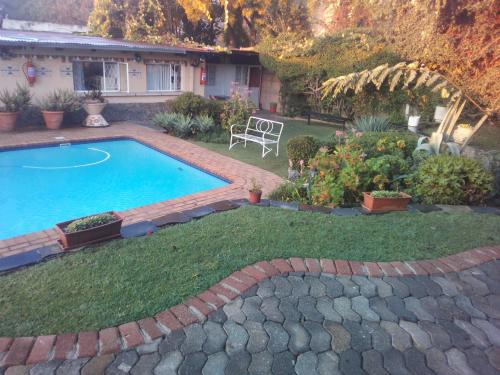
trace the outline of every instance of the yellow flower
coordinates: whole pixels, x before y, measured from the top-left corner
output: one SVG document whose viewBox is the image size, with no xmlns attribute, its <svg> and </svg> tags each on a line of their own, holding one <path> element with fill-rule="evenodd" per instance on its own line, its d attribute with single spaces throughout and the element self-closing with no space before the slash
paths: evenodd
<svg viewBox="0 0 500 375">
<path fill-rule="evenodd" d="M 407 146 L 406 145 L 404 141 L 405 140 L 398 140 L 397 143 L 396 142 L 398 148 L 403 149 Z"/>
<path fill-rule="evenodd" d="M 448 90 L 446 88 L 442 88 L 441 91 L 441 97 L 447 99 L 445 98 L 449 98 L 450 94 Z"/>
</svg>

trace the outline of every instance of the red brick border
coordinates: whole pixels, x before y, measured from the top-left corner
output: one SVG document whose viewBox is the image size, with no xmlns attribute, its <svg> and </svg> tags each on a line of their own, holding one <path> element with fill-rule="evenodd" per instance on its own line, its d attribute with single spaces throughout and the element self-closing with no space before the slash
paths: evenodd
<svg viewBox="0 0 500 375">
<path fill-rule="evenodd" d="M 388 276 L 435 275 L 456 271 L 461 271 L 491 261 L 500 259 L 500 246 L 488 246 L 467 251 L 445 257 L 432 260 L 397 262 L 366 262 L 339 260 L 303 258 L 277 259 L 269 261 L 261 261 L 233 273 L 197 296 L 189 298 L 185 303 L 174 306 L 158 314 L 153 318 L 147 318 L 134 322 L 125 323 L 117 327 L 104 328 L 99 331 L 81 332 L 77 334 L 66 333 L 55 336 L 22 337 L 16 338 L 0 337 L 0 368 L 5 367 L 49 361 L 54 359 L 81 358 L 113 353 L 143 344 L 197 321 L 203 321 L 211 313 L 261 281 L 281 273 L 296 272 L 320 272 L 344 276 L 358 275 L 375 277 Z"/>
</svg>

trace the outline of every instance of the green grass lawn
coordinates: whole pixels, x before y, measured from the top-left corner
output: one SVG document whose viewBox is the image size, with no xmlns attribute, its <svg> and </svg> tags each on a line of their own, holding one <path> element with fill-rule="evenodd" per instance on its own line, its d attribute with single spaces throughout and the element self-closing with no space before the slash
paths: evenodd
<svg viewBox="0 0 500 375">
<path fill-rule="evenodd" d="M 325 141 L 330 140 L 335 131 L 342 128 L 338 126 L 313 122 L 308 126 L 306 121 L 285 119 L 283 132 L 280 141 L 280 146 L 279 155 L 277 158 L 274 151 L 261 158 L 262 148 L 260 145 L 248 141 L 246 148 L 241 144 L 235 146 L 229 151 L 229 143 L 225 144 L 209 143 L 197 141 L 193 143 L 244 162 L 270 171 L 282 177 L 287 177 L 288 162 L 288 158 L 286 150 L 287 141 L 291 138 L 300 135 L 310 135 Z"/>
<path fill-rule="evenodd" d="M 11 336 L 53 334 L 106 327 L 150 316 L 208 288 L 229 274 L 259 260 L 290 256 L 375 261 L 407 260 L 439 257 L 479 246 L 500 243 L 500 216 L 475 214 L 415 213 L 396 213 L 379 216 L 338 217 L 315 213 L 289 211 L 275 208 L 244 207 L 237 210 L 209 216 L 200 220 L 163 229 L 152 236 L 126 240 L 116 240 L 99 247 L 91 248 L 15 273 L 0 277 L 0 336 Z"/>
</svg>

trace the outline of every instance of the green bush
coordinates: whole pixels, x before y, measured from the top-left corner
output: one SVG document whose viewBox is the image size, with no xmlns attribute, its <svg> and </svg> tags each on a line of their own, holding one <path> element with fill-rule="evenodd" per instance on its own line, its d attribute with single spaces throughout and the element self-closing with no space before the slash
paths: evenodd
<svg viewBox="0 0 500 375">
<path fill-rule="evenodd" d="M 196 133 L 206 133 L 210 132 L 214 129 L 215 125 L 213 118 L 207 115 L 203 114 L 204 115 L 199 115 L 194 118 L 193 123 L 193 127 L 196 131 Z"/>
<path fill-rule="evenodd" d="M 493 190 L 493 176 L 482 168 L 478 162 L 468 158 L 443 154 L 430 157 L 422 162 L 418 168 L 413 182 L 415 186 L 414 190 L 423 203 L 430 204 L 483 204 Z"/>
<path fill-rule="evenodd" d="M 117 220 L 117 218 L 110 214 L 98 214 L 100 215 L 95 215 L 76 220 L 70 223 L 64 230 L 67 233 L 72 233 L 92 228 L 106 224 Z"/>
<path fill-rule="evenodd" d="M 178 113 L 161 112 L 155 115 L 152 120 L 154 124 L 163 128 L 171 135 L 183 138 L 187 138 L 196 133 L 197 127 L 191 116 Z"/>
<path fill-rule="evenodd" d="M 5 89 L 0 94 L 0 102 L 3 104 L 0 108 L 0 112 L 17 112 L 22 110 L 26 108 L 30 104 L 31 100 L 31 95 L 28 88 L 21 86 L 17 84 L 16 90 L 12 92 Z"/>
<path fill-rule="evenodd" d="M 246 125 L 248 119 L 251 115 L 254 108 L 253 104 L 249 100 L 242 98 L 240 94 L 237 92 L 232 95 L 230 99 L 224 102 L 223 109 L 221 116 L 221 125 L 223 129 L 229 130 L 232 125 L 237 124 L 242 125 Z"/>
<path fill-rule="evenodd" d="M 272 200 L 287 202 L 303 202 L 307 200 L 307 193 L 306 189 L 301 186 L 292 182 L 287 182 L 283 183 L 270 193 L 269 198 Z"/>
<path fill-rule="evenodd" d="M 315 156 L 319 149 L 320 145 L 318 140 L 310 136 L 297 136 L 290 139 L 287 144 L 287 151 L 288 157 L 292 162 L 292 168 L 299 169 L 300 167 L 299 163 L 302 159 L 306 165 L 308 165 L 309 160 Z"/>
<path fill-rule="evenodd" d="M 223 131 L 219 129 L 216 130 L 211 132 L 205 133 L 199 133 L 195 134 L 194 138 L 195 140 L 207 143 L 228 144 L 229 144 L 230 139 L 230 135 L 227 131 Z"/>
<path fill-rule="evenodd" d="M 153 124 L 154 124 L 163 128 L 169 133 L 172 133 L 178 116 L 179 116 L 177 113 L 163 112 L 154 115 L 152 119 Z"/>
<path fill-rule="evenodd" d="M 386 117 L 380 116 L 361 116 L 363 117 L 358 117 L 353 121 L 353 125 L 356 130 L 363 132 L 386 132 L 390 129 L 391 125 Z"/>
<path fill-rule="evenodd" d="M 373 191 L 369 194 L 373 197 L 376 198 L 397 198 L 401 197 L 401 193 L 397 191 L 391 191 L 382 190 L 378 191 Z"/>
<path fill-rule="evenodd" d="M 207 99 L 191 92 L 187 92 L 180 95 L 175 99 L 168 103 L 168 107 L 171 112 L 182 114 L 182 115 L 194 117 L 204 115 L 211 117 L 216 124 L 220 124 L 220 116 L 223 109 L 223 103 L 222 101 Z"/>
<path fill-rule="evenodd" d="M 406 158 L 410 158 L 417 145 L 417 136 L 409 132 L 401 132 L 394 131 L 390 132 L 366 132 L 360 137 L 352 137 L 351 142 L 360 146 L 366 153 L 368 158 L 389 154 L 398 154 Z"/>
</svg>

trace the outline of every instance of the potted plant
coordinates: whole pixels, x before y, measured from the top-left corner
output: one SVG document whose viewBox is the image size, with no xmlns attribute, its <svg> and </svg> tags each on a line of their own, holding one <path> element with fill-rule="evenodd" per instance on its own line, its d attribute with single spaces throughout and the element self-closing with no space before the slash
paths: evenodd
<svg viewBox="0 0 500 375">
<path fill-rule="evenodd" d="M 84 95 L 83 106 L 88 115 L 85 121 L 84 125 L 90 127 L 102 127 L 109 126 L 108 122 L 104 118 L 101 114 L 107 103 L 100 89 L 93 89 Z"/>
<path fill-rule="evenodd" d="M 0 132 L 8 132 L 14 129 L 19 112 L 28 106 L 31 100 L 31 95 L 28 88 L 18 85 L 14 93 L 4 89 L 0 94 L 0 103 L 3 103 L 0 107 Z"/>
<path fill-rule="evenodd" d="M 254 178 L 252 178 L 252 184 L 249 190 L 249 202 L 253 204 L 257 204 L 260 203 L 262 194 L 262 187 L 258 184 Z"/>
<path fill-rule="evenodd" d="M 402 192 L 392 191 L 385 191 L 384 190 L 380 191 L 364 192 L 364 200 L 362 205 L 367 211 L 375 213 L 379 212 L 400 211 L 405 211 L 408 204 L 411 200 L 411 196 L 407 194 Z"/>
<path fill-rule="evenodd" d="M 277 111 L 277 103 L 275 102 L 270 102 L 270 112 L 272 113 L 276 113 Z"/>
<path fill-rule="evenodd" d="M 123 219 L 118 213 L 111 211 L 104 213 L 85 217 L 56 224 L 55 228 L 59 236 L 61 244 L 65 250 L 74 248 L 97 242 L 108 239 L 115 238 L 120 236 L 121 227 Z"/>
<path fill-rule="evenodd" d="M 76 94 L 68 90 L 60 90 L 55 91 L 50 94 L 43 100 L 39 103 L 45 123 L 46 127 L 51 130 L 56 130 L 60 128 L 63 120 L 64 114 L 67 111 L 76 111 L 81 107 L 80 100 Z"/>
</svg>

